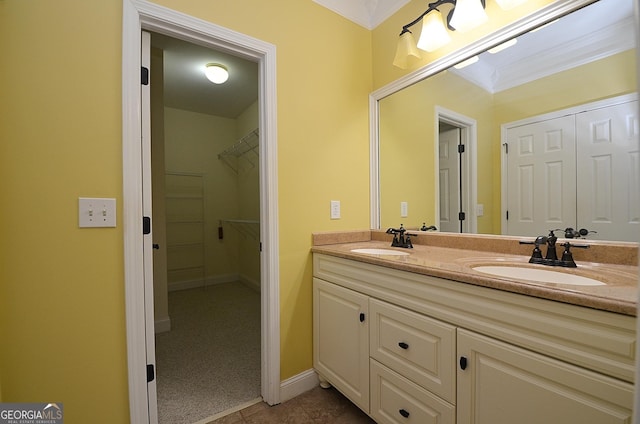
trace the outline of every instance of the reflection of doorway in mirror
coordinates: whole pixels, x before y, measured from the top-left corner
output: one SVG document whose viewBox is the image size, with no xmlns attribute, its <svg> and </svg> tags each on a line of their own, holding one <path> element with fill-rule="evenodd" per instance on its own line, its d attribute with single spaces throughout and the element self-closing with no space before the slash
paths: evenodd
<svg viewBox="0 0 640 424">
<path fill-rule="evenodd" d="M 436 206 L 436 225 L 439 230 L 444 232 L 473 233 L 477 231 L 476 205 L 477 201 L 476 151 L 477 139 L 477 125 L 475 120 L 455 112 L 436 106 L 436 150 L 435 155 L 437 159 L 436 180 L 437 199 Z"/>
<path fill-rule="evenodd" d="M 454 127 L 440 121 L 439 126 L 439 201 L 440 215 L 439 230 L 445 232 L 462 232 L 462 227 L 463 221 L 459 219 L 459 212 L 463 212 L 461 203 L 462 191 L 464 189 L 461 177 L 461 157 L 463 153 L 460 151 L 459 146 L 464 146 L 461 141 L 461 132 L 460 128 Z"/>
<path fill-rule="evenodd" d="M 592 232 L 587 238 L 605 240 L 638 241 L 640 228 L 640 197 L 639 193 L 640 167 L 637 102 L 635 94 L 596 102 L 504 125 L 504 139 L 508 146 L 503 153 L 503 191 L 506 195 L 503 206 L 503 230 L 505 234 L 537 236 L 546 234 L 550 229 L 584 228 Z"/>
</svg>

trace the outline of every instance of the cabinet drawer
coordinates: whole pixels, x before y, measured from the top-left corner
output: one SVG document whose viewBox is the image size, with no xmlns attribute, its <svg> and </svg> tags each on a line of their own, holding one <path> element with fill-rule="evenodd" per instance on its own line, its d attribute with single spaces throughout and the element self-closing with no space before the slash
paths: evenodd
<svg viewBox="0 0 640 424">
<path fill-rule="evenodd" d="M 371 376 L 371 416 L 380 424 L 455 424 L 455 406 L 443 400 L 372 359 L 370 364 Z"/>
<path fill-rule="evenodd" d="M 455 348 L 456 327 L 425 316 L 372 298 L 369 304 L 371 320 L 370 325 L 370 353 L 371 357 L 421 386 L 438 395 L 449 402 L 455 403 Z"/>
</svg>

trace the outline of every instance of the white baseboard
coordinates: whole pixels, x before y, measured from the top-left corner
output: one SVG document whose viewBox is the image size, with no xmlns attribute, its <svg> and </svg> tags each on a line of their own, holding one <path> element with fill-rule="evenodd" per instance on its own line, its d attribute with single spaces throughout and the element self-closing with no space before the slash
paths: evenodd
<svg viewBox="0 0 640 424">
<path fill-rule="evenodd" d="M 230 282 L 239 281 L 241 277 L 237 274 L 226 274 L 228 275 L 211 276 L 204 279 L 191 280 L 174 282 L 168 284 L 168 292 L 202 287 L 212 285 L 226 283 Z"/>
<path fill-rule="evenodd" d="M 155 334 L 161 333 L 164 332 L 169 332 L 171 329 L 171 322 L 170 317 L 167 316 L 167 317 L 156 320 L 155 321 L 154 326 L 155 330 Z"/>
<path fill-rule="evenodd" d="M 319 385 L 319 379 L 316 373 L 312 368 L 303 372 L 281 382 L 280 393 L 280 402 L 284 402 L 310 390 Z"/>
</svg>

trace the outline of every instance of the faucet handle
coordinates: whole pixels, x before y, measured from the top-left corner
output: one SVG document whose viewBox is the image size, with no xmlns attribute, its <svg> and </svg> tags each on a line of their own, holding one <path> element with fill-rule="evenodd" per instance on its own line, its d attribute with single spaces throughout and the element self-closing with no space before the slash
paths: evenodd
<svg viewBox="0 0 640 424">
<path fill-rule="evenodd" d="M 580 245 L 572 244 L 568 241 L 562 244 L 565 249 L 562 255 L 562 258 L 559 264 L 564 267 L 569 267 L 573 268 L 577 267 L 577 266 L 573 258 L 572 252 L 570 251 L 570 247 L 581 248 L 585 249 L 591 247 L 588 245 Z"/>
<path fill-rule="evenodd" d="M 560 262 L 559 265 L 563 267 L 567 267 L 576 268 L 577 266 L 574 260 L 571 252 L 570 249 L 572 245 L 568 242 L 563 243 L 564 248 L 565 248 Z"/>
<path fill-rule="evenodd" d="M 541 250 L 540 249 L 540 244 L 546 243 L 547 237 L 545 236 L 539 236 L 533 241 L 520 241 L 519 244 L 534 244 L 534 247 L 529 263 L 539 264 L 543 263 L 544 259 L 543 259 Z"/>
</svg>

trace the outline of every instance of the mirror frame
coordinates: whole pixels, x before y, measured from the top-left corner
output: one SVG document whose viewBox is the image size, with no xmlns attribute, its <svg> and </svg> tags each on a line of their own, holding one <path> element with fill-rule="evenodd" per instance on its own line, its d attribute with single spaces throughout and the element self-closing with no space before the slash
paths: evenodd
<svg viewBox="0 0 640 424">
<path fill-rule="evenodd" d="M 581 8 L 597 2 L 597 0 L 568 0 L 562 3 L 557 2 L 549 5 L 502 28 L 468 45 L 450 53 L 372 92 L 369 97 L 370 129 L 370 225 L 371 229 L 380 229 L 380 186 L 379 157 L 379 101 L 405 88 L 447 69 L 460 62 L 502 43 Z M 435 206 L 437 216 L 438 205 Z"/>
</svg>

